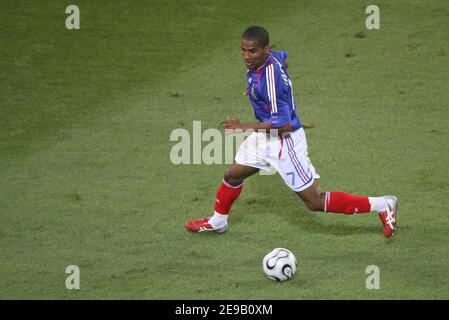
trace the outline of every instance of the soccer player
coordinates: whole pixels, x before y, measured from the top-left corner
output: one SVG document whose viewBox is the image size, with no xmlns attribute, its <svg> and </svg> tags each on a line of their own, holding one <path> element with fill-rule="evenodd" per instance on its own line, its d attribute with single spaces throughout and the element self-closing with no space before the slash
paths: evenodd
<svg viewBox="0 0 449 320">
<path fill-rule="evenodd" d="M 243 187 L 243 181 L 260 170 L 268 170 L 275 169 L 281 176 L 286 184 L 302 199 L 309 210 L 333 213 L 356 214 L 371 212 L 378 214 L 383 224 L 385 238 L 389 238 L 396 228 L 398 202 L 396 196 L 369 197 L 334 191 L 324 192 L 320 188 L 318 182 L 319 177 L 308 156 L 306 136 L 297 114 L 293 94 L 292 83 L 287 72 L 287 52 L 276 52 L 270 50 L 268 33 L 263 27 L 253 26 L 245 30 L 241 39 L 241 50 L 244 62 L 247 68 L 248 96 L 258 122 L 244 124 L 237 119 L 227 119 L 220 122 L 227 130 L 255 130 L 240 146 L 235 158 L 235 163 L 226 170 L 223 180 L 217 191 L 213 216 L 201 219 L 187 221 L 185 227 L 192 232 L 212 231 L 218 233 L 224 233 L 228 227 L 228 217 L 233 203 L 239 196 Z M 277 130 L 275 138 L 269 131 Z"/>
</svg>

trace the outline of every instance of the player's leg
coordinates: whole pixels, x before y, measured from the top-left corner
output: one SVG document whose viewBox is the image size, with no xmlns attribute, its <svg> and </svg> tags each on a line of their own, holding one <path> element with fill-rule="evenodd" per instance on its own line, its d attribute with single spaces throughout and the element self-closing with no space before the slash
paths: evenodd
<svg viewBox="0 0 449 320">
<path fill-rule="evenodd" d="M 227 223 L 228 215 L 234 202 L 239 196 L 242 190 L 244 179 L 254 174 L 260 170 L 257 168 L 239 164 L 234 164 L 225 171 L 224 178 L 217 191 L 214 209 L 214 216 L 198 220 L 190 220 L 185 225 L 188 230 L 193 232 L 212 231 L 219 233 L 225 232 L 227 229 Z"/>
<path fill-rule="evenodd" d="M 387 238 L 391 235 L 396 226 L 397 200 L 395 196 L 373 197 L 360 196 L 342 192 L 323 192 L 320 188 L 318 182 L 319 176 L 316 172 L 308 156 L 307 149 L 307 143 L 304 131 L 300 129 L 285 136 L 285 143 L 283 144 L 279 163 L 277 167 L 285 182 L 304 202 L 307 207 L 313 211 L 320 211 L 336 213 L 353 214 L 371 212 L 375 212 L 380 214 L 380 218 L 384 225 L 384 233 Z M 277 166 L 274 161 L 273 166 Z"/>
<path fill-rule="evenodd" d="M 369 197 L 359 196 L 341 192 L 323 192 L 320 188 L 317 180 L 315 180 L 311 186 L 301 191 L 295 193 L 302 199 L 309 210 L 314 211 L 319 211 L 349 214 L 362 213 L 371 212 L 371 206 Z M 381 205 L 381 209 L 385 208 L 387 204 L 386 200 L 382 197 L 378 198 L 373 198 L 375 202 Z"/>
<path fill-rule="evenodd" d="M 304 190 L 296 192 L 296 193 L 303 201 L 309 210 L 314 211 L 325 211 L 325 197 L 326 193 L 321 190 L 318 184 L 318 180 L 314 180 L 313 184 L 309 187 Z"/>
<path fill-rule="evenodd" d="M 239 196 L 243 188 L 243 181 L 247 178 L 259 171 L 260 169 L 240 164 L 234 164 L 225 171 L 224 178 L 216 193 L 216 199 L 214 209 L 214 214 L 208 223 L 215 229 L 222 229 L 227 223 L 228 215 L 234 202 Z"/>
<path fill-rule="evenodd" d="M 254 132 L 241 144 L 235 158 L 235 163 L 225 171 L 224 178 L 217 191 L 213 216 L 199 220 L 191 220 L 186 223 L 186 228 L 191 232 L 213 231 L 220 233 L 227 231 L 227 219 L 233 203 L 239 196 L 243 187 L 243 180 L 259 171 L 259 169 L 268 169 L 269 165 L 261 155 L 259 150 L 263 150 L 266 143 L 266 139 L 265 135 Z"/>
<path fill-rule="evenodd" d="M 235 163 L 225 171 L 224 176 L 224 180 L 229 184 L 234 186 L 239 185 L 243 183 L 243 180 L 256 173 L 260 170 L 259 169 L 253 167 Z"/>
<path fill-rule="evenodd" d="M 357 214 L 371 212 L 379 213 L 379 216 L 384 226 L 384 234 L 386 237 L 390 237 L 395 229 L 396 225 L 397 202 L 397 198 L 393 196 L 375 197 L 360 196 L 342 192 L 323 192 L 319 187 L 317 180 L 315 180 L 311 187 L 295 193 L 302 199 L 310 211 L 321 211 L 334 213 L 353 214 Z"/>
</svg>

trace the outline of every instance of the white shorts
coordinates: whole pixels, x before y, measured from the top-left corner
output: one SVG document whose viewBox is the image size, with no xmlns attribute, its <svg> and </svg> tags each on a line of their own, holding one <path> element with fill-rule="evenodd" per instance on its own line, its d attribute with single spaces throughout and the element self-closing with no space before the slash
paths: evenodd
<svg viewBox="0 0 449 320">
<path fill-rule="evenodd" d="M 303 127 L 293 132 L 284 133 L 279 136 L 256 132 L 252 133 L 240 146 L 235 158 L 236 163 L 268 171 L 276 170 L 282 177 L 285 183 L 295 192 L 301 191 L 311 186 L 315 180 L 320 178 L 310 160 L 308 156 L 306 136 Z"/>
</svg>

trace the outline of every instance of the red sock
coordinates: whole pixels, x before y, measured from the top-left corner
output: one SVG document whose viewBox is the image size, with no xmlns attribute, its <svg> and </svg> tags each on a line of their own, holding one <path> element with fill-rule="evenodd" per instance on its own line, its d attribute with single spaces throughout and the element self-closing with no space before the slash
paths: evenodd
<svg viewBox="0 0 449 320">
<path fill-rule="evenodd" d="M 221 214 L 228 214 L 234 201 L 238 198 L 243 188 L 243 183 L 237 186 L 233 186 L 228 183 L 224 180 L 223 181 L 218 189 L 216 196 L 216 200 L 214 210 Z"/>
<path fill-rule="evenodd" d="M 326 192 L 325 207 L 325 212 L 342 213 L 346 214 L 350 214 L 363 213 L 370 212 L 371 206 L 368 197 L 354 195 L 346 193 L 340 192 Z"/>
</svg>

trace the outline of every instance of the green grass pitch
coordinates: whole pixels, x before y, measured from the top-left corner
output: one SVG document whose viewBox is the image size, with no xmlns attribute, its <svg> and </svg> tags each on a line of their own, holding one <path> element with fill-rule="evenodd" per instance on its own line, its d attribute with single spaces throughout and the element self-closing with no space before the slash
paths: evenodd
<svg viewBox="0 0 449 320">
<path fill-rule="evenodd" d="M 66 30 L 65 1 L 2 1 L 0 8 L 0 299 L 448 299 L 449 226 L 449 6 L 446 0 L 420 1 L 375 1 L 380 10 L 380 30 L 367 30 L 365 26 L 367 1 L 261 1 L 248 7 L 245 2 L 213 1 L 75 1 L 80 9 L 80 30 Z M 242 92 L 245 87 L 245 71 L 240 52 L 240 35 L 246 27 L 256 24 L 266 27 L 277 50 L 289 51 L 289 68 L 301 121 L 317 125 L 306 131 L 311 159 L 322 178 L 320 184 L 325 189 L 367 195 L 395 194 L 399 199 L 399 230 L 392 239 L 384 240 L 381 223 L 375 214 L 348 216 L 309 212 L 278 175 L 251 177 L 231 212 L 229 232 L 223 235 L 187 233 L 183 222 L 210 214 L 217 188 L 228 165 L 173 165 L 170 161 L 170 133 L 178 127 L 192 131 L 192 121 L 202 121 L 202 128 L 219 128 L 218 122 L 228 116 L 253 121 L 252 109 Z M 279 284 L 264 278 L 261 262 L 264 255 L 274 247 L 285 247 L 297 254 L 298 272 L 292 280 Z M 80 290 L 68 290 L 65 285 L 67 265 L 77 265 L 80 270 Z M 365 283 L 369 264 L 380 268 L 380 289 L 367 290 Z"/>
</svg>

